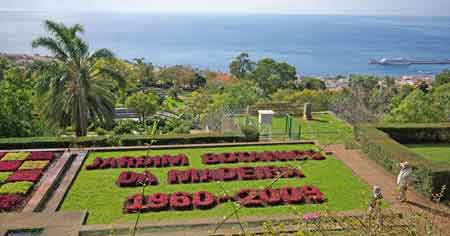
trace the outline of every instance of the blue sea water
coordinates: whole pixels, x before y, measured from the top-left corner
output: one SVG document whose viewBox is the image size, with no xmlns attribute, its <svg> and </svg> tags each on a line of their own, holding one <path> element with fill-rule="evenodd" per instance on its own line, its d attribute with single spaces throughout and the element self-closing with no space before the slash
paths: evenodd
<svg viewBox="0 0 450 236">
<path fill-rule="evenodd" d="M 86 27 L 85 36 L 92 48 L 110 48 L 119 56 L 128 59 L 143 57 L 157 65 L 189 64 L 199 68 L 226 71 L 232 58 L 242 51 L 248 52 L 254 60 L 266 57 L 271 57 L 295 65 L 299 74 L 306 75 L 342 75 L 358 73 L 362 74 L 395 75 L 437 73 L 450 65 L 389 66 L 369 65 L 368 60 L 373 58 L 378 59 L 383 57 L 417 59 L 450 59 L 450 17 L 372 16 L 281 15 L 245 15 L 177 14 L 99 13 L 69 13 L 63 14 L 40 12 L 0 12 L 0 52 L 19 53 L 43 53 L 30 47 L 32 39 L 44 34 L 42 23 L 43 19 L 53 19 L 67 24 L 80 23 Z"/>
</svg>

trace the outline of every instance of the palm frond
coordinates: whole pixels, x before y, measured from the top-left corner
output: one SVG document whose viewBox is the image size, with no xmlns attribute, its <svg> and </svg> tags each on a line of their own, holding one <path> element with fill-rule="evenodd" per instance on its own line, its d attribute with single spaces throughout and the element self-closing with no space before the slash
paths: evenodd
<svg viewBox="0 0 450 236">
<path fill-rule="evenodd" d="M 32 41 L 32 48 L 43 47 L 47 49 L 52 53 L 53 53 L 56 58 L 62 61 L 65 61 L 68 57 L 68 56 L 64 51 L 63 47 L 56 41 L 53 39 L 49 37 L 40 37 Z"/>
</svg>

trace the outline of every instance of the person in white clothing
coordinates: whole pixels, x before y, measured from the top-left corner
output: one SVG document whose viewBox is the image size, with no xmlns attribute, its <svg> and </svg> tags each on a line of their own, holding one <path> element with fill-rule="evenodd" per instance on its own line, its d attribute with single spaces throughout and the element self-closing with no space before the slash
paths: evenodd
<svg viewBox="0 0 450 236">
<path fill-rule="evenodd" d="M 408 162 L 399 163 L 401 168 L 399 174 L 397 178 L 397 184 L 399 187 L 399 198 L 398 198 L 401 202 L 405 202 L 406 200 L 406 195 L 408 187 L 408 184 L 410 180 L 412 173 L 412 168 Z"/>
<path fill-rule="evenodd" d="M 376 218 L 379 224 L 383 224 L 383 220 L 381 210 L 381 202 L 383 198 L 382 191 L 381 193 L 381 188 L 378 186 L 373 186 L 373 190 L 371 199 L 369 203 L 368 214 L 369 217 L 373 217 Z"/>
</svg>

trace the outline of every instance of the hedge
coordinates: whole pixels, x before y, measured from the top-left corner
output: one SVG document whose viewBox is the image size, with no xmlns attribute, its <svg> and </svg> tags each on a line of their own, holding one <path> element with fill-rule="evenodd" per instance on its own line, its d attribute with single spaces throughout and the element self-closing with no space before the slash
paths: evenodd
<svg viewBox="0 0 450 236">
<path fill-rule="evenodd" d="M 155 145 L 193 144 L 216 143 L 229 143 L 238 142 L 257 141 L 257 139 L 251 139 L 236 135 L 205 134 L 197 135 L 185 135 L 164 135 L 155 137 L 147 136 L 99 136 L 77 137 L 40 137 L 18 138 L 4 138 L 0 139 L 0 149 L 22 149 L 45 148 L 57 148 L 80 147 L 96 147 L 119 146 L 135 146 L 144 145 L 154 140 Z"/>
<path fill-rule="evenodd" d="M 355 138 L 361 145 L 362 150 L 372 159 L 379 163 L 389 171 L 396 175 L 400 171 L 398 163 L 408 161 L 414 167 L 413 176 L 413 183 L 415 188 L 429 198 L 435 193 L 439 193 L 443 185 L 447 185 L 444 194 L 444 200 L 450 200 L 450 193 L 449 189 L 450 177 L 450 164 L 436 163 L 426 159 L 401 144 L 401 142 L 409 143 L 413 142 L 417 143 L 424 142 L 446 142 L 450 140 L 443 135 L 449 128 L 449 124 L 432 124 L 428 125 L 406 124 L 400 125 L 379 126 L 363 125 L 355 126 Z"/>
</svg>

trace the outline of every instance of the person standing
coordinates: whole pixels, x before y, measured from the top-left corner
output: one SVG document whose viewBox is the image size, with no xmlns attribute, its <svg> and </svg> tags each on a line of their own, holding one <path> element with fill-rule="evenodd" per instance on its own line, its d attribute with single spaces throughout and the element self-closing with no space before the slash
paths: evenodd
<svg viewBox="0 0 450 236">
<path fill-rule="evenodd" d="M 412 168 L 408 162 L 399 163 L 401 168 L 399 174 L 397 178 L 397 184 L 399 187 L 399 196 L 398 200 L 402 201 L 400 202 L 405 202 L 406 200 L 406 195 L 408 187 L 408 183 L 409 183 L 412 172 Z"/>
<path fill-rule="evenodd" d="M 381 201 L 383 198 L 382 191 L 381 193 L 381 188 L 378 186 L 373 186 L 372 198 L 371 199 L 369 203 L 368 214 L 369 217 L 375 217 L 380 225 L 384 224 L 383 223 L 383 220 L 381 210 Z"/>
</svg>

